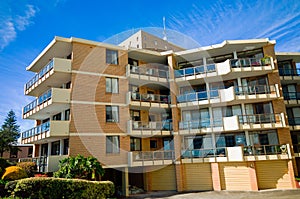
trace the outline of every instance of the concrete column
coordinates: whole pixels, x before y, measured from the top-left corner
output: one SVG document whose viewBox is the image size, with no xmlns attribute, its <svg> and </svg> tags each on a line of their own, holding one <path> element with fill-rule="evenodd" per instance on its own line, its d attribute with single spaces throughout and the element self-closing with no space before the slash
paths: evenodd
<svg viewBox="0 0 300 199">
<path fill-rule="evenodd" d="M 184 170 L 184 165 L 182 164 L 175 164 L 176 180 L 177 191 L 180 192 L 185 191 L 185 182 L 186 180 Z"/>
<path fill-rule="evenodd" d="M 128 167 L 124 167 L 124 169 L 122 173 L 122 191 L 124 196 L 128 197 L 129 195 L 129 180 L 128 171 Z"/>
<path fill-rule="evenodd" d="M 48 156 L 47 154 L 48 157 L 51 156 L 51 142 L 49 142 L 48 145 Z"/>
<path fill-rule="evenodd" d="M 219 167 L 219 163 L 211 163 L 212 178 L 213 186 L 213 190 L 216 191 L 221 191 L 221 183 L 220 174 Z"/>
<path fill-rule="evenodd" d="M 42 148 L 40 143 L 39 145 L 39 155 L 37 156 L 41 156 L 41 148 Z"/>
<path fill-rule="evenodd" d="M 64 140 L 62 139 L 60 139 L 60 151 L 59 155 L 63 155 L 64 144 Z"/>
<path fill-rule="evenodd" d="M 233 51 L 233 58 L 235 59 L 239 58 L 237 56 L 237 52 L 235 51 Z"/>
<path fill-rule="evenodd" d="M 294 173 L 293 161 L 291 160 L 289 160 L 288 163 L 288 170 L 290 178 L 291 186 L 291 188 L 296 188 L 296 182 L 294 174 L 298 172 L 296 172 Z"/>
<path fill-rule="evenodd" d="M 250 146 L 251 142 L 250 144 L 250 140 L 249 131 L 245 131 L 246 145 L 249 146 Z"/>
<path fill-rule="evenodd" d="M 36 146 L 35 148 L 36 145 L 34 143 L 32 153 L 32 157 L 36 157 L 36 152 L 35 154 Z"/>
<path fill-rule="evenodd" d="M 258 191 L 258 184 L 256 172 L 256 167 L 255 162 L 248 162 L 247 165 L 249 169 L 250 180 L 251 186 L 251 190 L 254 191 Z"/>
</svg>

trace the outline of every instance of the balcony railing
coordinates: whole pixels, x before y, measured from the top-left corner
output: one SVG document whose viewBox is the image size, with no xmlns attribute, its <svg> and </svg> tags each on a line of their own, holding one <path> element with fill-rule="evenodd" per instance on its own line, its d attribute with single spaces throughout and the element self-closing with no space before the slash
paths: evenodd
<svg viewBox="0 0 300 199">
<path fill-rule="evenodd" d="M 132 130 L 158 130 L 171 131 L 173 128 L 172 124 L 172 120 L 164 120 L 166 121 L 152 122 L 134 121 L 132 121 Z"/>
<path fill-rule="evenodd" d="M 249 146 L 244 146 L 243 148 L 244 156 L 259 155 L 273 155 L 287 153 L 288 151 L 287 147 L 289 147 L 285 144 L 281 145 L 267 145 Z"/>
<path fill-rule="evenodd" d="M 292 118 L 288 118 L 289 125 L 293 126 L 298 125 L 300 125 L 300 117 L 294 117 Z"/>
<path fill-rule="evenodd" d="M 41 156 L 39 157 L 27 158 L 23 158 L 19 159 L 19 162 L 35 162 L 37 166 L 37 171 L 40 172 L 45 172 L 48 170 L 46 169 L 48 165 L 48 157 L 46 156 Z"/>
<path fill-rule="evenodd" d="M 300 76 L 300 69 L 287 69 L 279 68 L 279 75 L 282 76 Z"/>
<path fill-rule="evenodd" d="M 300 93 L 298 92 L 283 92 L 284 99 L 287 100 L 299 100 L 300 98 Z"/>
<path fill-rule="evenodd" d="M 24 139 L 34 136 L 38 135 L 42 133 L 44 133 L 50 130 L 50 121 L 47 122 L 42 124 L 38 126 L 23 132 L 22 135 L 22 139 Z"/>
<path fill-rule="evenodd" d="M 211 73 L 209 72 L 214 72 L 216 71 L 216 67 L 215 64 L 210 64 L 212 65 L 204 65 L 193 67 L 177 70 L 175 72 L 175 78 L 183 77 L 188 76 L 200 74 Z"/>
<path fill-rule="evenodd" d="M 173 160 L 175 157 L 175 152 L 171 150 L 167 151 L 161 150 L 163 151 L 133 151 L 133 161 L 147 161 L 164 160 Z"/>
<path fill-rule="evenodd" d="M 266 65 L 270 65 L 271 63 L 271 58 L 265 58 L 264 60 L 257 58 L 242 58 L 238 59 L 231 59 L 230 62 L 230 66 L 233 68 L 250 67 L 257 67 Z"/>
<path fill-rule="evenodd" d="M 132 92 L 134 93 L 131 93 L 131 100 L 135 101 L 146 102 L 161 103 L 168 104 L 170 101 L 170 96 L 168 95 L 149 94 L 141 94 L 136 92 Z"/>
<path fill-rule="evenodd" d="M 25 114 L 37 107 L 39 105 L 40 105 L 45 102 L 51 99 L 52 95 L 52 89 L 50 89 L 36 99 L 24 107 L 23 112 L 23 114 Z"/>
<path fill-rule="evenodd" d="M 221 147 L 219 148 L 210 148 L 196 149 L 192 149 L 182 150 L 181 157 L 184 158 L 200 158 L 217 157 L 225 157 L 227 156 L 226 151 L 226 147 Z"/>
<path fill-rule="evenodd" d="M 169 76 L 169 72 L 168 70 L 164 70 L 156 68 L 153 68 L 141 66 L 135 66 L 129 65 L 130 69 L 130 74 L 144 75 L 153 77 L 168 78 Z"/>
<path fill-rule="evenodd" d="M 218 90 L 209 90 L 211 91 L 206 91 L 196 92 L 184 94 L 177 96 L 177 102 L 180 103 L 187 102 L 198 101 L 211 99 L 220 97 L 219 96 L 219 94 Z"/>
<path fill-rule="evenodd" d="M 25 86 L 25 90 L 29 89 L 29 88 L 33 85 L 48 72 L 52 69 L 54 64 L 53 60 L 51 60 L 48 64 L 37 73 L 32 79 L 27 82 Z"/>
<path fill-rule="evenodd" d="M 269 94 L 273 92 L 276 92 L 276 87 L 273 85 L 267 86 L 269 85 L 256 85 L 252 86 L 237 86 L 235 87 L 235 91 L 236 95 L 247 95 L 264 94 Z"/>
<path fill-rule="evenodd" d="M 210 118 L 205 118 L 207 119 L 195 120 L 189 121 L 185 121 L 179 122 L 179 129 L 182 130 L 193 129 L 197 129 L 213 127 L 215 125 L 219 124 L 221 122 L 222 125 L 222 121 L 219 120 L 213 121 L 212 122 Z"/>
<path fill-rule="evenodd" d="M 280 114 L 255 114 L 253 115 L 239 115 L 238 118 L 240 123 L 243 124 L 258 124 L 271 123 L 275 123 L 280 122 L 281 116 Z"/>
</svg>

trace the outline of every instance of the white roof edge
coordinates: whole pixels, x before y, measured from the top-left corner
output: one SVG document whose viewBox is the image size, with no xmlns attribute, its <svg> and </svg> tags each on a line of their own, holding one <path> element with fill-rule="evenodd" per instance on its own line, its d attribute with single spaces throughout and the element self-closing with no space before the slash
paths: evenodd
<svg viewBox="0 0 300 199">
<path fill-rule="evenodd" d="M 186 50 L 175 52 L 175 55 L 182 55 L 186 54 L 193 53 L 200 51 L 213 50 L 211 49 L 221 48 L 228 44 L 237 44 L 256 43 L 260 43 L 267 42 L 271 44 L 276 44 L 276 41 L 274 40 L 269 40 L 268 38 L 264 38 L 262 39 L 256 39 L 238 40 L 225 40 L 221 43 L 217 44 L 213 44 L 213 45 L 196 48 L 194 49 Z"/>
<path fill-rule="evenodd" d="M 116 49 L 121 50 L 126 50 L 126 48 L 121 46 L 111 44 L 95 41 L 89 40 L 73 37 L 71 37 L 70 40 L 72 42 L 76 42 L 81 43 L 94 45 L 98 46 L 102 46 L 104 47 Z"/>
<path fill-rule="evenodd" d="M 158 56 L 163 56 L 163 54 L 161 54 L 161 52 L 154 51 L 146 49 L 143 49 L 130 47 L 128 48 L 126 48 L 129 52 L 130 50 L 139 52 L 144 53 L 150 54 Z"/>
<path fill-rule="evenodd" d="M 300 56 L 300 52 L 275 52 L 275 55 L 282 56 Z"/>
</svg>

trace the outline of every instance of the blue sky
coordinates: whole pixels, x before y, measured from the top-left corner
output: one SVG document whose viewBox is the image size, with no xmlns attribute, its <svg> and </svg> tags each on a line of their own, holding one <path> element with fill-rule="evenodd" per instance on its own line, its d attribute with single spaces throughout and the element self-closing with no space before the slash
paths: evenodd
<svg viewBox="0 0 300 199">
<path fill-rule="evenodd" d="M 276 51 L 291 51 L 300 52 L 300 0 L 282 0 L 216 1 L 208 0 L 204 1 L 177 0 L 159 0 L 146 1 L 140 0 L 124 1 L 89 1 L 68 0 L 28 1 L 0 0 L 0 83 L 1 87 L 0 98 L 0 124 L 2 124 L 7 113 L 11 108 L 15 111 L 22 131 L 33 127 L 34 123 L 28 120 L 21 120 L 22 107 L 34 100 L 30 97 L 25 97 L 23 93 L 23 86 L 34 74 L 24 70 L 31 62 L 55 36 L 71 37 L 71 36 L 99 41 L 103 41 L 118 33 L 125 31 L 143 27 L 162 27 L 162 17 L 166 16 L 166 27 L 182 33 L 194 39 L 199 45 L 204 46 L 222 42 L 224 40 L 235 39 L 268 38 L 277 40 Z"/>
</svg>

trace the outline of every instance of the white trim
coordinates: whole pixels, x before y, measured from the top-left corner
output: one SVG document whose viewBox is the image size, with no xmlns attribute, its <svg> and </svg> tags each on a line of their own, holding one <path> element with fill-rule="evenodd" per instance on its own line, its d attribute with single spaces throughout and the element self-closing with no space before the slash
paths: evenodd
<svg viewBox="0 0 300 199">
<path fill-rule="evenodd" d="M 87 101 L 80 101 L 72 100 L 71 103 L 74 104 L 79 104 L 94 105 L 107 105 L 116 106 L 120 106 L 125 107 L 129 105 L 125 103 L 124 104 L 122 103 L 117 103 L 107 102 L 103 102 Z"/>
<path fill-rule="evenodd" d="M 96 132 L 71 132 L 70 131 L 69 136 L 81 137 L 81 136 L 85 137 L 88 136 L 86 137 L 91 136 L 96 136 L 100 137 L 103 136 L 101 137 L 108 136 L 131 136 L 125 133 L 112 133 L 98 132 L 94 133 Z"/>
<path fill-rule="evenodd" d="M 89 75 L 103 77 L 109 77 L 123 79 L 127 79 L 127 77 L 125 76 L 120 76 L 108 74 L 101 73 L 89 72 L 84 71 L 72 70 L 71 74 L 72 73 L 80 74 Z"/>
</svg>

